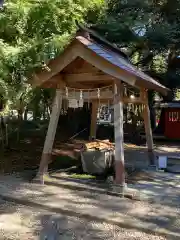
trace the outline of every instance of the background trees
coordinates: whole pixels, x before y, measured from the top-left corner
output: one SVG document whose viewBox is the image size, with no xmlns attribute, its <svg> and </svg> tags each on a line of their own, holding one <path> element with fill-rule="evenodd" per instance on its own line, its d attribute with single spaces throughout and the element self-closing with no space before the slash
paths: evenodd
<svg viewBox="0 0 180 240">
<path fill-rule="evenodd" d="M 105 16 L 102 22 L 95 25 L 93 27 L 111 41 L 115 43 L 120 47 L 125 49 L 136 65 L 156 78 L 168 87 L 174 90 L 180 85 L 179 77 L 179 71 L 180 63 L 179 59 L 180 45 L 180 31 L 179 27 L 180 19 L 180 1 L 178 0 L 173 1 L 173 5 L 169 0 L 152 0 L 148 1 L 132 0 L 108 0 L 107 8 Z M 167 97 L 172 100 L 173 94 Z"/>
<path fill-rule="evenodd" d="M 29 0 L 8 0 L 4 5 L 0 12 L 0 74 L 1 94 L 10 101 L 6 102 L 10 106 L 19 105 L 18 101 L 25 102 L 24 107 L 31 102 L 35 106 L 32 106 L 37 113 L 39 103 L 47 104 L 51 94 L 44 90 L 33 90 L 27 86 L 26 82 L 33 69 L 37 67 L 43 67 L 43 63 L 60 53 L 76 31 L 77 27 L 75 21 L 81 22 L 88 21 L 96 21 L 99 17 L 103 9 L 104 2 L 100 0 L 91 0 L 93 1 L 79 0 L 75 1 L 71 0 L 64 0 L 58 1 L 54 0 L 50 1 L 46 0 L 37 1 Z"/>
<path fill-rule="evenodd" d="M 3 99 L 6 112 L 13 108 L 17 109 L 20 117 L 25 110 L 30 108 L 34 113 L 35 118 L 39 118 L 43 110 L 47 112 L 51 104 L 51 99 L 53 95 L 53 91 L 48 90 L 32 89 L 25 83 L 35 67 L 44 67 L 44 62 L 54 57 L 62 51 L 64 47 L 70 40 L 77 29 L 76 21 L 86 24 L 105 36 L 110 41 L 123 49 L 137 66 L 173 90 L 166 100 L 172 100 L 180 83 L 179 79 L 180 69 L 180 60 L 179 56 L 180 50 L 180 32 L 179 28 L 180 18 L 180 0 L 174 0 L 173 4 L 168 0 L 150 0 L 146 1 L 136 0 L 63 0 L 43 0 L 39 1 L 31 0 L 7 0 L 0 11 L 0 94 Z M 150 100 L 153 101 L 154 94 L 152 91 L 149 95 Z M 1 114 L 5 113 L 1 111 Z"/>
<path fill-rule="evenodd" d="M 180 50 L 180 31 L 179 27 L 180 19 L 180 1 L 178 0 L 173 1 L 173 5 L 170 0 L 150 0 L 146 1 L 136 0 L 108 0 L 106 12 L 101 22 L 93 26 L 94 29 L 104 35 L 110 41 L 116 44 L 127 52 L 134 64 L 172 90 L 167 97 L 163 97 L 164 100 L 169 101 L 173 100 L 177 94 L 177 90 L 180 84 L 180 60 L 179 56 Z M 154 92 L 149 92 L 149 97 L 152 127 L 155 127 L 154 115 L 152 106 L 155 94 Z M 164 112 L 162 110 L 160 125 L 160 129 L 164 118 Z"/>
</svg>

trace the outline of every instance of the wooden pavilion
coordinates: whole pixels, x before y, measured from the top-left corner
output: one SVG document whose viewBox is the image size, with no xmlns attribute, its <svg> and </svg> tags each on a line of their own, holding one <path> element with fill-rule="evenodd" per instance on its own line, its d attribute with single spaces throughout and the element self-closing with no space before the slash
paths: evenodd
<svg viewBox="0 0 180 240">
<path fill-rule="evenodd" d="M 66 97 L 64 93 L 66 88 L 77 90 L 83 89 L 85 91 L 89 89 L 99 89 L 104 88 L 107 86 L 113 86 L 111 91 L 104 93 L 100 96 L 94 96 L 89 99 L 92 103 L 91 131 L 90 132 L 91 137 L 96 137 L 96 126 L 98 103 L 99 99 L 103 102 L 111 101 L 114 105 L 114 121 L 115 143 L 116 183 L 123 185 L 125 184 L 124 167 L 124 153 L 123 130 L 123 104 L 130 102 L 133 103 L 143 104 L 144 108 L 144 119 L 146 136 L 148 152 L 153 156 L 153 141 L 150 120 L 150 116 L 148 104 L 147 91 L 149 89 L 157 91 L 164 95 L 167 94 L 168 89 L 132 65 L 127 56 L 119 49 L 92 31 L 84 28 L 78 31 L 75 38 L 72 41 L 66 48 L 62 54 L 49 62 L 46 68 L 42 69 L 38 72 L 34 73 L 33 77 L 30 81 L 33 87 L 52 88 L 57 88 L 46 138 L 43 151 L 38 174 L 39 179 L 44 182 L 43 177 L 46 172 L 47 174 L 48 164 L 51 155 L 57 126 L 62 104 L 62 99 Z M 133 99 L 124 96 L 124 86 L 128 85 L 139 90 L 139 97 Z"/>
</svg>

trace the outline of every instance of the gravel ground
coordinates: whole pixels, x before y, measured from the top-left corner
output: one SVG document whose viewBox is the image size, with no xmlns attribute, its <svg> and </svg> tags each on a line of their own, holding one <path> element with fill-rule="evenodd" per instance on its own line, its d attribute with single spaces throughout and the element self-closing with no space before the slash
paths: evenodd
<svg viewBox="0 0 180 240">
<path fill-rule="evenodd" d="M 0 239 L 14 239 L 21 240 L 25 239 L 42 240 L 68 240 L 73 239 L 82 240 L 99 239 L 136 240 L 140 239 L 145 240 L 149 239 L 154 240 L 163 240 L 168 239 L 173 240 L 180 239 L 180 221 L 179 217 L 180 211 L 179 204 L 180 194 L 179 192 L 180 186 L 175 184 L 175 179 L 165 178 L 156 181 L 152 189 L 147 185 L 143 185 L 143 189 L 147 190 L 147 194 L 154 194 L 158 193 L 161 197 L 158 201 L 151 203 L 144 201 L 134 201 L 96 192 L 95 188 L 89 189 L 90 185 L 85 185 L 84 189 L 79 182 L 69 181 L 67 179 L 59 178 L 54 176 L 47 185 L 30 184 L 14 176 L 0 176 L 0 195 L 16 198 L 16 204 L 11 202 L 2 201 L 0 196 Z M 151 229 L 151 232 L 161 230 L 166 233 L 167 237 L 149 234 L 145 229 Z M 179 177 L 176 182 L 179 184 Z"/>
<path fill-rule="evenodd" d="M 1 201 L 0 204 L 0 239 L 17 240 L 32 240 L 40 239 L 55 240 L 59 239 L 64 240 L 76 239 L 79 240 L 112 239 L 135 240 L 139 239 L 148 240 L 162 240 L 166 239 L 166 238 L 144 233 L 139 231 L 133 230 L 129 230 L 125 229 L 109 224 L 103 222 L 101 223 L 95 221 L 91 221 L 83 220 L 79 218 L 58 214 L 40 209 L 34 208 L 12 203 L 11 202 Z"/>
</svg>

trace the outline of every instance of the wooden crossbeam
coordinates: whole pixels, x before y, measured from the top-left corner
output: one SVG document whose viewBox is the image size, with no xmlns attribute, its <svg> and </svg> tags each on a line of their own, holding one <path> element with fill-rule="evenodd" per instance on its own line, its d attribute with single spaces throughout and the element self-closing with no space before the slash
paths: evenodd
<svg viewBox="0 0 180 240">
<path fill-rule="evenodd" d="M 89 81 L 87 82 L 102 81 L 111 81 L 115 80 L 115 78 L 109 75 L 104 74 L 86 73 L 79 73 L 75 74 L 76 73 L 72 74 L 65 74 L 63 75 L 63 79 L 69 83 L 76 82 L 85 82 Z"/>
</svg>

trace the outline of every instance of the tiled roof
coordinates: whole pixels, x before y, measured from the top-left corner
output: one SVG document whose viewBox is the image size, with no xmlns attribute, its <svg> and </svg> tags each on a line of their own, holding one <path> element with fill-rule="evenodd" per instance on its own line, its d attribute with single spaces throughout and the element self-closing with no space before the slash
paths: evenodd
<svg viewBox="0 0 180 240">
<path fill-rule="evenodd" d="M 75 60 L 75 58 L 80 57 L 84 58 L 84 60 L 95 66 L 105 73 L 113 77 L 121 80 L 130 85 L 150 89 L 161 92 L 163 94 L 167 94 L 168 89 L 142 71 L 138 69 L 132 64 L 127 55 L 123 52 L 117 47 L 110 43 L 105 39 L 100 36 L 93 31 L 88 29 L 81 29 L 77 32 L 76 36 L 62 54 L 51 60 L 47 65 L 51 71 L 49 71 L 42 69 L 40 71 L 33 75 L 33 80 L 35 83 L 35 85 L 40 85 L 44 83 L 50 79 L 54 76 L 58 75 L 70 62 Z M 94 55 L 94 59 L 92 56 L 89 51 L 91 51 Z M 74 49 L 79 45 L 78 51 Z M 86 56 L 86 50 L 88 51 Z M 100 63 L 103 59 L 102 64 Z"/>
<path fill-rule="evenodd" d="M 124 52 L 114 44 L 111 43 L 103 37 L 98 34 L 98 33 L 91 29 L 85 27 L 79 24 L 78 25 L 78 26 L 80 30 L 78 31 L 82 32 L 80 31 L 86 32 L 88 33 L 92 41 L 94 41 L 98 44 L 102 44 L 105 48 L 106 47 L 114 52 L 119 54 L 122 57 L 126 59 L 128 60 L 126 61 L 129 61 L 129 57 L 127 56 L 125 52 Z"/>
<path fill-rule="evenodd" d="M 88 39 L 83 37 L 84 36 L 78 36 L 75 38 L 79 41 L 94 52 L 95 53 L 101 57 L 105 59 L 111 63 L 128 72 L 140 79 L 148 82 L 149 83 L 153 84 L 162 88 L 166 89 L 166 87 L 162 85 L 151 77 L 146 74 L 138 69 L 132 64 L 131 64 L 129 60 L 124 58 L 121 54 L 116 52 L 109 48 L 104 44 L 102 43 L 103 44 L 98 43 L 92 39 Z"/>
</svg>

